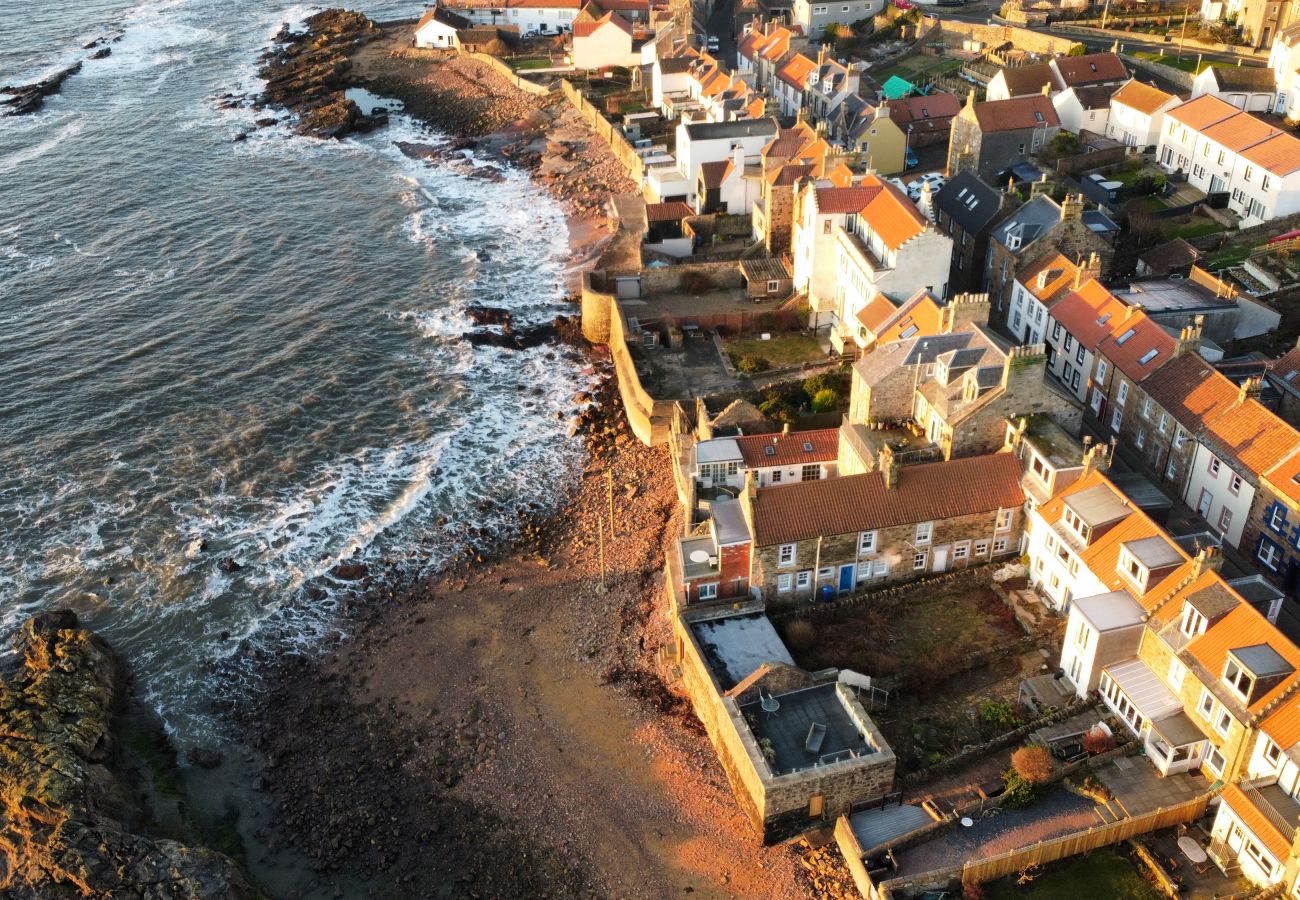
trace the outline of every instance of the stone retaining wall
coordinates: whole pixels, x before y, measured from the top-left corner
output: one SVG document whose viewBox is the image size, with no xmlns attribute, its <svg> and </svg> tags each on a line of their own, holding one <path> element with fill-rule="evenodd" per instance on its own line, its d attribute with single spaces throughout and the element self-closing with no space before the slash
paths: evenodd
<svg viewBox="0 0 1300 900">
<path fill-rule="evenodd" d="M 500 77 L 527 93 L 537 96 L 548 94 L 552 91 L 550 85 L 542 85 L 527 79 L 520 75 L 507 64 L 498 58 L 488 54 L 466 51 L 460 51 L 462 56 L 484 63 L 494 70 Z"/>
<path fill-rule="evenodd" d="M 644 176 L 644 165 L 642 160 L 625 136 L 568 80 L 561 80 L 560 85 L 561 92 L 593 129 L 594 133 L 609 147 L 612 153 L 624 167 L 633 181 L 640 185 Z"/>
</svg>

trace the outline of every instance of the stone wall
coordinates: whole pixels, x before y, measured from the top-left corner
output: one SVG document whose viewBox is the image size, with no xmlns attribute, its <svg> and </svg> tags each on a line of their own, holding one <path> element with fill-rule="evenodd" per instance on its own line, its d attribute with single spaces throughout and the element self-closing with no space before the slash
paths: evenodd
<svg viewBox="0 0 1300 900">
<path fill-rule="evenodd" d="M 928 43 L 940 38 L 948 42 L 970 39 L 980 41 L 993 48 L 1010 42 L 1018 49 L 1042 55 L 1061 54 L 1067 53 L 1074 44 L 1074 40 L 1014 26 L 992 25 L 959 21 L 944 18 L 937 28 L 925 36 Z"/>
<path fill-rule="evenodd" d="M 521 76 L 499 58 L 486 54 L 468 51 L 460 51 L 461 55 L 485 64 L 495 71 L 501 78 L 525 92 L 537 96 L 548 94 L 552 91 L 551 86 L 539 84 Z"/>
<path fill-rule="evenodd" d="M 567 80 L 561 80 L 560 85 L 562 93 L 592 128 L 595 134 L 608 145 L 612 153 L 626 169 L 629 175 L 639 186 L 643 182 L 644 168 L 643 162 L 621 131 L 609 122 L 597 107 L 590 103 L 574 85 Z"/>
<path fill-rule="evenodd" d="M 721 262 L 694 262 L 659 268 L 646 268 L 641 273 L 641 288 L 642 296 L 652 300 L 655 294 L 683 293 L 682 284 L 683 278 L 689 275 L 696 276 L 700 275 L 707 276 L 717 288 L 744 288 L 743 274 L 737 261 L 723 261 Z"/>
<path fill-rule="evenodd" d="M 1129 39 L 1134 47 L 1151 49 L 1153 45 L 1162 45 L 1167 52 L 1176 50 L 1179 41 L 1175 38 L 1165 42 L 1151 35 L 1133 35 L 1110 28 L 1104 29 L 1065 23 L 1053 23 L 1050 27 L 1051 31 L 1059 34 L 1119 41 L 1123 51 L 1125 41 Z M 1253 57 L 1261 61 L 1267 60 L 1268 49 L 1254 49 L 1244 46 L 1226 44 L 1187 37 L 1182 40 L 1184 50 L 1205 51 L 1231 54 L 1235 56 Z M 1173 67 L 1161 67 L 1171 72 Z"/>
</svg>

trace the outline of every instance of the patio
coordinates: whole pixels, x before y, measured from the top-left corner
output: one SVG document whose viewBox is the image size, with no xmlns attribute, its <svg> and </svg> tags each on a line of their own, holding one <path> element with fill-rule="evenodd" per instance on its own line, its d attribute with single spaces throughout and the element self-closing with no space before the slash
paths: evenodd
<svg viewBox="0 0 1300 900">
<path fill-rule="evenodd" d="M 1189 826 L 1166 830 L 1149 835 L 1144 841 L 1166 873 L 1180 885 L 1181 891 L 1180 896 L 1197 900 L 1231 896 L 1251 889 L 1251 883 L 1240 875 L 1232 876 L 1225 875 L 1213 864 L 1194 865 L 1178 845 L 1179 837 L 1190 837 L 1201 847 L 1206 847 L 1210 840 L 1209 834 L 1197 822 Z"/>
<path fill-rule="evenodd" d="M 1140 756 L 1119 757 L 1096 772 L 1097 777 L 1113 795 L 1110 805 L 1117 814 L 1136 817 L 1160 808 L 1169 808 L 1204 794 L 1209 789 L 1206 781 L 1200 774 L 1186 773 L 1161 777 L 1148 758 Z"/>
</svg>

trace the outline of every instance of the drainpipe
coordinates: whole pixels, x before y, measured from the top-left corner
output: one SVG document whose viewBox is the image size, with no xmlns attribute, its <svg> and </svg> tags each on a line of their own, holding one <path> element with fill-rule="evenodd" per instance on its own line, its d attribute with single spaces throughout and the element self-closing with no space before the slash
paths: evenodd
<svg viewBox="0 0 1300 900">
<path fill-rule="evenodd" d="M 815 556 L 815 564 L 812 577 L 813 599 L 815 602 L 820 586 L 819 581 L 820 559 L 820 554 L 822 546 L 823 536 L 819 535 L 817 541 L 817 546 Z"/>
</svg>

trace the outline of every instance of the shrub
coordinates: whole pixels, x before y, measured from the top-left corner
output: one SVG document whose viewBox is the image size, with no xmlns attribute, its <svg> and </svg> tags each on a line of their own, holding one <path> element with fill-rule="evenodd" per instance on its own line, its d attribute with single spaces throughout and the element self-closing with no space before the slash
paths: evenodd
<svg viewBox="0 0 1300 900">
<path fill-rule="evenodd" d="M 1087 55 L 1088 49 L 1083 43 L 1076 43 L 1071 46 L 1067 52 L 1067 56 L 1076 57 Z"/>
<path fill-rule="evenodd" d="M 1055 763 L 1048 748 L 1040 744 L 1033 744 L 1017 749 L 1012 755 L 1012 768 L 1019 777 L 1031 785 L 1037 785 L 1045 783 L 1050 779 L 1055 769 Z"/>
<path fill-rule="evenodd" d="M 840 403 L 840 395 L 834 390 L 829 388 L 818 391 L 812 398 L 811 404 L 813 412 L 818 413 L 827 412 L 832 410 Z"/>
<path fill-rule="evenodd" d="M 770 368 L 770 363 L 766 358 L 750 355 L 742 357 L 737 363 L 736 368 L 743 373 L 750 374 L 764 371 Z"/>
<path fill-rule="evenodd" d="M 785 627 L 785 638 L 790 647 L 796 650 L 805 651 L 814 646 L 817 640 L 817 629 L 812 623 L 805 619 L 794 619 Z"/>
<path fill-rule="evenodd" d="M 829 389 L 839 391 L 843 379 L 836 373 L 828 372 L 811 376 L 803 381 L 802 386 L 804 393 L 811 398 L 821 391 Z"/>
<path fill-rule="evenodd" d="M 1024 808 L 1032 804 L 1036 798 L 1036 792 L 1034 786 L 1020 776 L 1013 770 L 1008 770 L 1003 775 L 1005 790 L 1002 806 L 1005 809 L 1019 809 Z"/>
<path fill-rule="evenodd" d="M 1061 131 L 1056 134 L 1049 143 L 1049 150 L 1052 155 L 1059 157 L 1071 155 L 1077 152 L 1080 147 L 1080 141 L 1077 135 L 1069 132 Z"/>
<path fill-rule="evenodd" d="M 1004 701 L 998 700 L 989 700 L 981 704 L 979 708 L 979 717 L 982 724 L 990 730 L 1001 732 L 1010 731 L 1020 723 L 1012 705 Z"/>
<path fill-rule="evenodd" d="M 797 415 L 793 407 L 779 395 L 772 395 L 759 404 L 759 410 L 769 418 L 781 422 L 792 422 L 796 421 Z"/>
<path fill-rule="evenodd" d="M 714 280 L 708 273 L 692 270 L 682 274 L 679 284 L 681 290 L 688 293 L 702 293 L 713 289 L 716 285 Z"/>
<path fill-rule="evenodd" d="M 1110 734 L 1095 726 L 1085 734 L 1082 743 L 1085 750 L 1092 754 L 1098 754 L 1106 752 L 1115 748 L 1116 744 L 1115 738 Z"/>
</svg>

